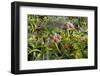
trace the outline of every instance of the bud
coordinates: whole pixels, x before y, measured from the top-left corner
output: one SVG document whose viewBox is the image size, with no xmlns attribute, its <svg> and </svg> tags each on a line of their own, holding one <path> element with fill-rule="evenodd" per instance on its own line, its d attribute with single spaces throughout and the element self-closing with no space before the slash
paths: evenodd
<svg viewBox="0 0 100 76">
<path fill-rule="evenodd" d="M 59 34 L 55 33 L 53 33 L 55 34 L 50 37 L 53 42 L 57 42 L 57 43 L 61 41 L 61 36 Z"/>
</svg>

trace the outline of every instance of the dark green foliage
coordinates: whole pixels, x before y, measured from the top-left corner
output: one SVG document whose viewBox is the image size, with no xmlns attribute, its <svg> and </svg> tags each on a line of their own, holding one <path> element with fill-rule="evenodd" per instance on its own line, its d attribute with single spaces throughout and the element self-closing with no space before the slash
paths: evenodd
<svg viewBox="0 0 100 76">
<path fill-rule="evenodd" d="M 34 60 L 46 60 L 63 59 L 75 59 L 88 58 L 88 32 L 87 30 L 88 26 L 87 28 L 88 21 L 87 17 L 82 17 L 66 16 L 67 17 L 63 16 L 46 16 L 32 15 L 28 15 L 28 59 L 29 61 Z M 64 25 L 68 22 L 70 22 L 70 24 L 73 24 L 74 28 L 69 28 L 65 29 Z"/>
</svg>

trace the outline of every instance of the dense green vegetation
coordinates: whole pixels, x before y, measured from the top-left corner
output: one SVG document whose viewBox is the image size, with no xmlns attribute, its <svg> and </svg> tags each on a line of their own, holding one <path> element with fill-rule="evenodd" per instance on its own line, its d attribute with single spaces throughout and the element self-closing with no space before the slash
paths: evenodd
<svg viewBox="0 0 100 76">
<path fill-rule="evenodd" d="M 28 15 L 27 20 L 28 18 L 28 58 L 29 62 L 31 60 L 52 60 L 57 59 L 55 60 L 60 59 L 74 59 L 87 58 L 88 56 L 88 33 L 87 29 L 88 27 L 87 28 L 88 21 L 87 17 L 82 17 L 66 16 L 67 17 L 63 16 L 48 16 L 32 15 Z"/>
</svg>

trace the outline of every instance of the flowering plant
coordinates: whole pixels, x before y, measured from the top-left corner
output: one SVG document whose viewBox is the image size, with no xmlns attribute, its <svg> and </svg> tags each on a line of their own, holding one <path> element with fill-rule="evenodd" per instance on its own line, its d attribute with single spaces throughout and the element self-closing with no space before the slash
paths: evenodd
<svg viewBox="0 0 100 76">
<path fill-rule="evenodd" d="M 67 16 L 69 17 L 50 16 L 42 16 L 28 15 L 28 60 L 45 60 L 62 59 L 73 59 L 88 58 L 88 42 L 87 35 L 88 37 L 87 28 L 87 17 L 73 17 Z"/>
</svg>

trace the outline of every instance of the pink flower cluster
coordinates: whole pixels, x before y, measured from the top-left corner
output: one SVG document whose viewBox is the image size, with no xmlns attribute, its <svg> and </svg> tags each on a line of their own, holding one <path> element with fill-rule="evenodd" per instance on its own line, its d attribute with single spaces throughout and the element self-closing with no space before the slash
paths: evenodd
<svg viewBox="0 0 100 76">
<path fill-rule="evenodd" d="M 55 34 L 50 37 L 53 42 L 60 42 L 61 40 L 61 36 L 59 34 L 55 33 L 53 33 Z"/>
<path fill-rule="evenodd" d="M 64 24 L 64 28 L 67 29 L 71 28 L 74 29 L 75 28 L 73 24 L 70 22 L 66 22 L 68 23 Z"/>
</svg>

